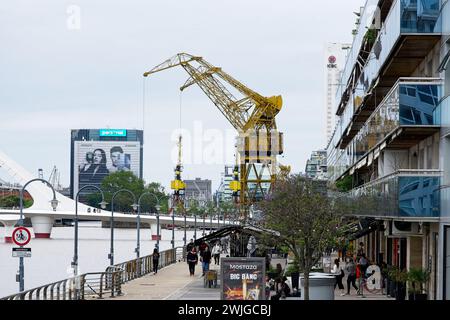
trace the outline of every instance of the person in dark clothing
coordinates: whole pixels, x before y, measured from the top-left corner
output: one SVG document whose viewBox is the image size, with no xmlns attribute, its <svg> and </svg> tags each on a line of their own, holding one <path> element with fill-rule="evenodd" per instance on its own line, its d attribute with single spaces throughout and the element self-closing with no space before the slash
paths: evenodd
<svg viewBox="0 0 450 320">
<path fill-rule="evenodd" d="M 198 257 L 194 247 L 192 247 L 191 251 L 188 253 L 187 258 L 187 262 L 189 266 L 190 276 L 194 276 L 195 272 L 195 267 L 198 262 Z"/>
<path fill-rule="evenodd" d="M 210 251 L 208 246 L 205 246 L 204 250 L 201 256 L 202 265 L 203 273 L 203 277 L 207 271 L 209 270 L 209 266 L 211 259 L 211 251 Z"/>
<path fill-rule="evenodd" d="M 157 248 L 154 248 L 153 255 L 152 253 L 153 270 L 154 274 L 157 274 L 159 263 L 159 259 L 160 255 Z"/>
<path fill-rule="evenodd" d="M 186 247 L 186 251 L 189 253 L 192 249 L 194 247 L 195 249 L 195 245 L 193 239 L 192 240 L 191 238 L 190 243 L 188 243 Z"/>
<path fill-rule="evenodd" d="M 350 283 L 356 291 L 358 291 L 358 287 L 356 285 L 356 266 L 354 263 L 352 258 L 349 258 L 349 261 L 346 266 L 347 276 L 347 295 L 350 295 Z"/>
<path fill-rule="evenodd" d="M 280 278 L 277 279 L 278 285 L 276 285 L 277 291 L 275 295 L 271 297 L 271 300 L 277 300 L 284 299 L 291 296 L 290 294 L 291 290 L 289 286 L 286 282 L 288 277 L 284 276 L 280 279 Z"/>
</svg>

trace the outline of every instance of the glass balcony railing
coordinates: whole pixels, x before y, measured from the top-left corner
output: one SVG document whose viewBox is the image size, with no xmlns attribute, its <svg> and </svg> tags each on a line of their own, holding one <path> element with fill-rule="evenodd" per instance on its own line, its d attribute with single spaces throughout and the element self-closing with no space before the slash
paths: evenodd
<svg viewBox="0 0 450 320">
<path fill-rule="evenodd" d="M 348 81 L 353 71 L 354 66 L 360 56 L 360 52 L 362 44 L 363 43 L 367 25 L 363 22 L 373 21 L 375 15 L 377 11 L 372 9 L 377 7 L 379 0 L 367 0 L 364 9 L 360 18 L 359 17 L 360 23 L 357 28 L 357 32 L 353 40 L 351 49 L 348 53 L 345 66 L 342 74 L 340 83 L 343 84 L 338 87 L 336 96 L 339 101 L 341 97 L 346 88 L 344 86 Z"/>
<path fill-rule="evenodd" d="M 442 95 L 442 84 L 438 81 L 410 82 L 405 79 L 400 79 L 390 92 L 369 118 L 353 140 L 354 150 L 351 156 L 353 163 L 357 161 L 371 149 L 381 142 L 391 133 L 396 129 L 403 126 L 426 126 L 428 127 L 440 125 L 440 118 L 438 106 Z"/>
<path fill-rule="evenodd" d="M 438 170 L 400 170 L 395 173 L 373 181 L 350 192 L 352 203 L 352 212 L 354 215 L 386 217 L 415 217 L 419 218 L 430 217 L 440 217 L 441 172 Z"/>
<path fill-rule="evenodd" d="M 363 96 L 367 94 L 372 83 L 379 75 L 380 71 L 387 61 L 401 36 L 406 35 L 438 35 L 442 33 L 441 4 L 440 0 L 396 0 L 382 26 L 362 73 L 355 89 L 356 96 L 349 100 L 346 108 L 356 109 L 355 101 L 360 101 Z M 347 63 L 340 83 L 347 84 L 352 71 L 354 64 Z M 337 101 L 340 101 L 346 88 L 341 85 L 337 91 Z M 341 123 L 344 128 L 350 123 L 350 119 Z M 348 62 L 354 61 L 349 56 Z"/>
</svg>

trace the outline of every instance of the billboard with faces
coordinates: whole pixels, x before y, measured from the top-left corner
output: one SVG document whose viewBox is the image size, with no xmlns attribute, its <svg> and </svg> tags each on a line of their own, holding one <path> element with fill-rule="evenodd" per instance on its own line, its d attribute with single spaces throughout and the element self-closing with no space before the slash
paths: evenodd
<svg viewBox="0 0 450 320">
<path fill-rule="evenodd" d="M 141 147 L 140 142 L 104 141 L 76 141 L 74 147 L 74 195 L 81 188 L 86 185 L 93 185 L 100 186 L 103 179 L 110 174 L 119 171 L 132 171 L 136 176 L 140 177 L 141 159 Z M 92 192 L 92 190 L 87 190 L 86 194 Z"/>
</svg>

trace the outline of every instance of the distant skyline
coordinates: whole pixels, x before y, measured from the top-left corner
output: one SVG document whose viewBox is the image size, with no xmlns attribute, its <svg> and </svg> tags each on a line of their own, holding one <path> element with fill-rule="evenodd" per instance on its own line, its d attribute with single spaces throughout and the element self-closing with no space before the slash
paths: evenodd
<svg viewBox="0 0 450 320">
<path fill-rule="evenodd" d="M 70 130 L 82 128 L 144 129 L 144 180 L 161 182 L 168 192 L 173 175 L 173 153 L 176 146 L 176 131 L 180 126 L 194 135 L 200 124 L 202 130 L 204 147 L 215 143 L 210 135 L 219 132 L 225 137 L 234 129 L 198 87 L 189 88 L 182 96 L 181 122 L 179 88 L 189 76 L 182 68 L 165 71 L 148 78 L 146 85 L 145 113 L 143 113 L 143 73 L 179 52 L 185 52 L 204 57 L 207 61 L 219 67 L 255 91 L 266 96 L 283 95 L 284 106 L 277 119 L 278 128 L 285 134 L 285 155 L 279 159 L 284 164 L 291 165 L 294 172 L 303 172 L 311 151 L 325 148 L 324 72 L 323 61 L 324 50 L 328 42 L 351 43 L 356 15 L 365 0 L 350 0 L 339 2 L 328 0 L 311 2 L 295 1 L 252 0 L 242 1 L 235 0 L 221 1 L 194 0 L 186 2 L 176 0 L 158 1 L 99 1 L 85 0 L 59 1 L 41 0 L 38 7 L 32 0 L 20 0 L 0 5 L 0 38 L 2 45 L 0 52 L 0 110 L 1 150 L 36 176 L 40 167 L 47 179 L 54 165 L 61 171 L 61 184 L 68 187 L 70 180 Z M 184 165 L 183 179 L 203 178 L 212 180 L 213 192 L 219 186 L 224 164 L 197 163 Z M 199 142 L 187 140 L 182 152 L 187 155 L 193 152 Z M 233 155 L 233 146 L 226 139 L 222 142 L 225 155 Z M 0 167 L 0 177 L 10 181 L 4 174 Z"/>
</svg>

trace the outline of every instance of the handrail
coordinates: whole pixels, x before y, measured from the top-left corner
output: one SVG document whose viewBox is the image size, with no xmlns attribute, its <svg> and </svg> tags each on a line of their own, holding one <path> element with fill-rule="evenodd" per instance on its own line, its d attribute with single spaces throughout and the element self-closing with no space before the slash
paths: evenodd
<svg viewBox="0 0 450 320">
<path fill-rule="evenodd" d="M 399 170 L 384 176 L 371 181 L 367 183 L 357 187 L 351 190 L 350 193 L 353 193 L 359 190 L 367 188 L 385 181 L 395 177 L 406 176 L 439 176 L 441 175 L 443 171 L 438 169 L 399 169 Z"/>
<path fill-rule="evenodd" d="M 121 295 L 121 285 L 127 282 L 153 272 L 153 254 L 146 256 L 131 260 L 111 266 L 107 267 L 104 272 L 87 273 L 34 288 L 25 291 L 0 298 L 0 300 L 25 300 L 28 295 L 28 300 L 83 300 L 88 296 L 96 296 L 101 299 L 105 293 L 110 293 L 110 297 Z M 162 268 L 185 259 L 186 251 L 186 247 L 175 247 L 177 248 L 167 250 L 160 252 L 159 268 Z"/>
<path fill-rule="evenodd" d="M 111 297 L 121 294 L 121 281 L 113 281 L 112 286 L 108 286 L 107 279 L 120 279 L 122 271 L 118 270 L 119 271 L 88 273 L 55 282 L 31 289 L 15 294 L 0 298 L 0 300 L 68 300 L 66 299 L 73 300 L 85 299 L 86 293 L 85 295 L 86 288 L 100 298 L 102 298 L 105 292 L 110 292 Z M 77 288 L 77 280 L 80 284 L 80 289 Z M 93 278 L 86 279 L 91 276 Z M 105 275 L 110 276 L 105 278 Z M 81 293 L 81 295 L 79 294 L 78 289 Z"/>
<path fill-rule="evenodd" d="M 153 254 L 151 254 L 146 256 L 137 258 L 124 262 L 111 266 L 107 267 L 105 272 L 109 272 L 118 270 L 122 270 L 121 280 L 121 284 L 125 283 L 132 280 L 136 279 L 153 272 Z M 176 247 L 176 248 L 167 250 L 160 252 L 159 263 L 158 268 L 163 268 L 169 265 L 177 262 L 185 258 L 186 252 L 185 247 Z"/>
</svg>

